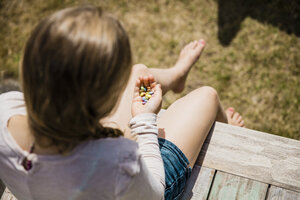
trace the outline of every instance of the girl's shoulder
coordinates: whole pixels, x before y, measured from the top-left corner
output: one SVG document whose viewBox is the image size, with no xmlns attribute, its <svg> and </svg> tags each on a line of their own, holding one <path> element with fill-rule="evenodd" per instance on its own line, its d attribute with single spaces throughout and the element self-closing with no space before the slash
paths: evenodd
<svg viewBox="0 0 300 200">
<path fill-rule="evenodd" d="M 24 97 L 24 96 L 22 92 L 16 91 L 10 91 L 8 92 L 7 92 L 0 94 L 0 101 L 12 99 L 22 99 L 23 101 Z"/>
<path fill-rule="evenodd" d="M 21 92 L 15 91 L 11 91 L 1 94 L 0 95 L 0 124 L 1 126 L 5 125 L 5 127 L 8 120 L 8 119 L 14 115 L 26 115 L 26 110 L 23 93 Z"/>
</svg>

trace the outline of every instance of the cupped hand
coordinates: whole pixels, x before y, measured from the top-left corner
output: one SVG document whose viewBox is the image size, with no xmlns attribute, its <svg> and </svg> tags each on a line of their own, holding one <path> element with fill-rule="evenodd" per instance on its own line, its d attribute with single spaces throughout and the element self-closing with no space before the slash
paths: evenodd
<svg viewBox="0 0 300 200">
<path fill-rule="evenodd" d="M 146 113 L 153 113 L 157 114 L 160 110 L 161 109 L 162 97 L 161 85 L 156 83 L 154 78 L 151 74 L 147 76 L 140 76 L 138 80 L 137 80 L 135 84 L 134 93 L 131 111 L 132 112 L 132 116 L 134 117 L 139 114 Z M 142 98 L 139 91 L 141 86 L 148 87 L 149 85 L 151 89 L 154 93 L 147 103 L 143 104 L 142 103 Z"/>
</svg>

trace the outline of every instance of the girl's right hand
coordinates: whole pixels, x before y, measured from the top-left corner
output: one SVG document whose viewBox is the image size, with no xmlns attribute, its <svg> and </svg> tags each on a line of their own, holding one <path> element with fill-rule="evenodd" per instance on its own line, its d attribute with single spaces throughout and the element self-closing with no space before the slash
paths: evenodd
<svg viewBox="0 0 300 200">
<path fill-rule="evenodd" d="M 134 117 L 139 114 L 146 113 L 153 113 L 157 114 L 160 110 L 161 109 L 162 97 L 161 85 L 156 83 L 154 78 L 151 74 L 147 76 L 140 76 L 135 85 L 134 92 L 133 101 L 131 110 L 133 118 Z M 154 93 L 147 103 L 143 105 L 142 102 L 142 98 L 139 91 L 141 86 L 145 86 L 146 87 L 150 86 L 152 91 L 154 92 Z"/>
</svg>

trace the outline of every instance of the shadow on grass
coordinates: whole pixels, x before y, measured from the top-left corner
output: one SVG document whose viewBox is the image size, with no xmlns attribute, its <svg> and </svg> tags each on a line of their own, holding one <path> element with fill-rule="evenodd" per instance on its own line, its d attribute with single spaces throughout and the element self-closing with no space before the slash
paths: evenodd
<svg viewBox="0 0 300 200">
<path fill-rule="evenodd" d="M 262 23 L 267 23 L 277 27 L 281 30 L 286 32 L 289 34 L 295 34 L 298 38 L 300 35 L 300 0 L 275 0 L 271 1 L 267 0 L 225 0 L 218 0 L 218 36 L 220 43 L 224 46 L 228 46 L 234 38 L 240 29 L 241 24 L 246 17 L 250 17 Z"/>
</svg>

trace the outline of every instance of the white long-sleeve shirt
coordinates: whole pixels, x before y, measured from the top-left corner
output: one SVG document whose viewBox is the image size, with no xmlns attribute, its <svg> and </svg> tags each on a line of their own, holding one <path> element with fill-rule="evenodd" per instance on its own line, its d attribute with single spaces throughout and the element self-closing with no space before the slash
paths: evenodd
<svg viewBox="0 0 300 200">
<path fill-rule="evenodd" d="M 8 131 L 7 124 L 9 119 L 15 115 L 26 115 L 26 109 L 22 92 L 9 92 L 0 95 L 0 178 L 15 196 L 19 199 L 25 200 L 30 199 L 44 200 L 69 199 L 134 199 L 164 199 L 165 179 L 164 168 L 160 152 L 157 138 L 156 115 L 148 113 L 139 115 L 133 118 L 130 122 L 133 134 L 137 136 L 137 143 L 123 137 L 115 138 L 108 138 L 89 141 L 78 145 L 68 156 L 58 155 L 43 155 L 31 154 L 33 165 L 32 170 L 26 171 L 21 163 L 28 152 L 23 150 L 16 142 Z"/>
</svg>

